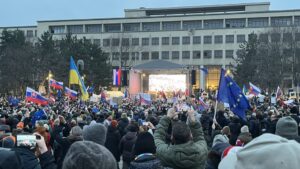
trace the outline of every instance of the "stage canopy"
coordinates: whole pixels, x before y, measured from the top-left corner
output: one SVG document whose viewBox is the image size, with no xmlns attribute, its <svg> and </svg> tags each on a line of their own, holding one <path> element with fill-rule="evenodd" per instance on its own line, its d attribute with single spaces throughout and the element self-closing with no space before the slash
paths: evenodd
<svg viewBox="0 0 300 169">
<path fill-rule="evenodd" d="M 176 70 L 183 69 L 184 67 L 183 65 L 174 63 L 168 61 L 162 60 L 155 60 L 153 61 L 152 61 L 142 64 L 137 65 L 132 67 L 133 69 L 140 70 L 145 70 L 149 71 L 154 70 Z"/>
</svg>

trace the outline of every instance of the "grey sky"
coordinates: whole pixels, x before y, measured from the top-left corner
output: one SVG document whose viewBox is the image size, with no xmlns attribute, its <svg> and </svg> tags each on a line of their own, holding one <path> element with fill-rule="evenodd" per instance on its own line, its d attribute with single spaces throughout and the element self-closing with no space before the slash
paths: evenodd
<svg viewBox="0 0 300 169">
<path fill-rule="evenodd" d="M 47 20 L 70 19 L 102 18 L 109 17 L 124 17 L 124 9 L 144 7 L 149 8 L 170 7 L 185 6 L 206 5 L 225 4 L 240 3 L 261 2 L 265 2 L 267 1 L 251 0 L 1 0 L 0 19 L 0 26 L 19 26 L 36 25 L 36 20 Z M 270 0 L 271 4 L 271 10 L 300 9 L 300 0 Z"/>
</svg>

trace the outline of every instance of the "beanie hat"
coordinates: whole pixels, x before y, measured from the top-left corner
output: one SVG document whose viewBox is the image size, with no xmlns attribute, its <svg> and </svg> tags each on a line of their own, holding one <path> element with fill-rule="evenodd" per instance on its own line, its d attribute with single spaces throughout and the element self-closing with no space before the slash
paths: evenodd
<svg viewBox="0 0 300 169">
<path fill-rule="evenodd" d="M 148 132 L 141 132 L 138 136 L 135 143 L 134 148 L 134 154 L 135 156 L 146 153 L 150 153 L 155 154 L 156 152 L 156 147 L 155 145 L 153 136 Z"/>
<path fill-rule="evenodd" d="M 272 134 L 263 134 L 253 140 L 244 147 L 242 147 L 235 153 L 228 153 L 226 157 L 223 158 L 219 165 L 219 169 L 253 169 L 251 168 L 260 169 L 270 169 L 268 168 L 277 169 L 294 169 L 299 168 L 300 164 L 300 156 L 298 155 L 300 151 L 300 144 L 293 140 L 288 140 L 282 137 Z"/>
<path fill-rule="evenodd" d="M 15 145 L 15 141 L 16 143 L 15 138 L 14 136 L 8 136 L 2 139 L 2 147 L 5 148 L 13 148 Z"/>
<path fill-rule="evenodd" d="M 75 126 L 71 129 L 70 134 L 70 135 L 75 136 L 82 136 L 83 132 L 81 128 L 79 126 Z"/>
<path fill-rule="evenodd" d="M 105 126 L 101 124 L 97 123 L 96 124 L 92 124 L 84 126 L 83 129 L 83 140 L 88 141 L 92 141 L 98 144 L 103 145 L 105 144 L 106 138 L 106 134 L 107 130 Z"/>
<path fill-rule="evenodd" d="M 117 169 L 117 165 L 116 161 L 114 157 L 109 150 L 108 150 L 103 146 L 90 141 L 78 141 L 74 143 L 73 143 L 67 153 L 63 162 L 63 166 L 62 169 Z"/>
<path fill-rule="evenodd" d="M 219 143 L 229 143 L 229 138 L 225 135 L 219 134 L 214 137 L 212 147 Z"/>
<path fill-rule="evenodd" d="M 121 118 L 127 118 L 127 114 L 126 113 L 122 113 L 121 116 Z"/>
<path fill-rule="evenodd" d="M 18 129 L 23 129 L 24 127 L 24 123 L 23 122 L 19 122 L 16 127 Z"/>
<path fill-rule="evenodd" d="M 114 128 L 116 128 L 118 124 L 119 123 L 115 120 L 112 120 L 111 122 L 111 126 Z"/>
<path fill-rule="evenodd" d="M 249 133 L 249 129 L 248 126 L 244 125 L 241 129 L 241 133 Z"/>
<path fill-rule="evenodd" d="M 276 125 L 276 130 L 275 134 L 286 138 L 288 139 L 292 139 L 298 136 L 298 128 L 297 123 L 292 117 L 288 116 L 279 119 Z"/>
</svg>

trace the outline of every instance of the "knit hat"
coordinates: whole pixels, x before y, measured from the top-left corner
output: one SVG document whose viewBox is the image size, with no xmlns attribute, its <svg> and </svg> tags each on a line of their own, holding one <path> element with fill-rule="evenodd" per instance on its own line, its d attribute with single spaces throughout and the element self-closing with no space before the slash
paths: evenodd
<svg viewBox="0 0 300 169">
<path fill-rule="evenodd" d="M 24 127 L 24 123 L 23 122 L 19 122 L 16 127 L 18 129 L 23 129 Z"/>
<path fill-rule="evenodd" d="M 73 143 L 65 157 L 62 169 L 117 169 L 117 165 L 116 161 L 114 157 L 109 150 L 108 150 L 103 146 L 90 141 L 78 141 L 74 143 Z"/>
<path fill-rule="evenodd" d="M 292 139 L 298 136 L 298 128 L 297 123 L 292 117 L 288 116 L 287 117 L 283 117 L 279 119 L 276 125 L 276 130 L 275 134 L 283 137 L 288 139 Z"/>
<path fill-rule="evenodd" d="M 5 148 L 13 148 L 15 145 L 15 141 L 16 143 L 15 138 L 14 136 L 8 136 L 2 139 L 2 147 Z"/>
<path fill-rule="evenodd" d="M 214 137 L 212 146 L 214 146 L 219 143 L 229 143 L 229 138 L 225 135 L 219 134 Z"/>
<path fill-rule="evenodd" d="M 241 133 L 249 133 L 249 129 L 248 126 L 244 125 L 241 129 Z"/>
<path fill-rule="evenodd" d="M 235 153 L 230 153 L 221 161 L 219 165 L 219 169 L 253 169 L 251 168 L 260 169 L 294 169 L 299 168 L 300 164 L 300 156 L 298 155 L 300 151 L 300 146 L 297 142 L 292 140 L 288 140 L 282 137 L 276 135 L 270 134 L 263 134 L 253 140 L 244 147 L 240 149 Z"/>
<path fill-rule="evenodd" d="M 70 135 L 75 136 L 82 136 L 83 134 L 83 133 L 82 129 L 78 126 L 75 126 L 71 129 L 70 134 Z"/>
<path fill-rule="evenodd" d="M 155 154 L 156 152 L 156 147 L 155 145 L 153 136 L 148 132 L 141 132 L 138 136 L 134 146 L 134 155 L 136 156 L 145 153 L 150 153 Z"/>
<path fill-rule="evenodd" d="M 119 123 L 115 120 L 112 120 L 111 122 L 111 126 L 114 128 L 116 128 L 118 124 Z"/>
<path fill-rule="evenodd" d="M 107 130 L 105 126 L 101 124 L 97 123 L 96 124 L 92 124 L 84 126 L 83 129 L 83 140 L 88 141 L 92 141 L 98 144 L 103 145 L 105 144 L 106 138 L 106 134 Z"/>
</svg>

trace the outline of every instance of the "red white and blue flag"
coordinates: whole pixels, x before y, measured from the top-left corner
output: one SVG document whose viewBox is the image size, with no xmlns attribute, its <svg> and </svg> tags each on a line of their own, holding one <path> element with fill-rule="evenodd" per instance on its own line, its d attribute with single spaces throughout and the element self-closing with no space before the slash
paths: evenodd
<svg viewBox="0 0 300 169">
<path fill-rule="evenodd" d="M 54 88 L 55 89 L 57 89 L 62 90 L 63 88 L 63 82 L 59 82 L 53 79 L 50 79 L 49 82 L 50 86 Z"/>
<path fill-rule="evenodd" d="M 26 90 L 26 98 L 25 100 L 29 102 L 32 102 L 39 105 L 48 105 L 48 99 L 44 97 L 38 92 L 31 88 L 27 87 Z"/>
<path fill-rule="evenodd" d="M 118 86 L 122 85 L 121 84 L 121 73 L 122 73 L 120 68 L 118 69 L 113 69 L 113 85 Z"/>
<path fill-rule="evenodd" d="M 209 105 L 204 102 L 205 101 L 200 98 L 202 97 L 199 97 L 199 103 L 198 101 L 199 107 L 200 112 L 201 111 L 209 109 Z"/>
<path fill-rule="evenodd" d="M 140 104 L 143 105 L 150 105 L 152 101 L 151 102 L 151 98 L 150 95 L 140 94 Z"/>
<path fill-rule="evenodd" d="M 77 92 L 67 87 L 65 87 L 65 95 L 69 97 L 71 99 L 76 99 L 77 97 L 78 92 L 77 94 Z"/>
<path fill-rule="evenodd" d="M 279 86 L 277 88 L 276 95 L 276 99 L 280 99 L 278 98 L 282 97 L 283 93 Z"/>
<path fill-rule="evenodd" d="M 260 94 L 261 93 L 261 89 L 254 85 L 250 82 L 249 83 L 250 86 L 249 93 L 255 95 L 256 96 Z"/>
</svg>

